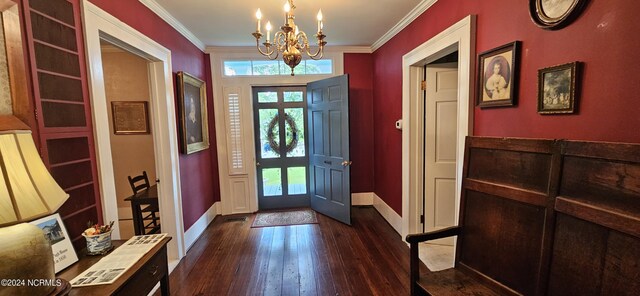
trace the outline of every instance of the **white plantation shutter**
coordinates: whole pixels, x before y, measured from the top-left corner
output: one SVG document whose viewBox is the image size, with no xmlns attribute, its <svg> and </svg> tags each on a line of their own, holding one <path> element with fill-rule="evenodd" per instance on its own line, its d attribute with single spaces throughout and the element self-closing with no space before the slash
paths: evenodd
<svg viewBox="0 0 640 296">
<path fill-rule="evenodd" d="M 243 146 L 243 141 L 242 137 L 243 131 L 241 111 L 241 105 L 239 92 L 226 92 L 225 96 L 226 110 L 227 149 L 228 149 L 229 173 L 231 175 L 245 174 Z"/>
</svg>

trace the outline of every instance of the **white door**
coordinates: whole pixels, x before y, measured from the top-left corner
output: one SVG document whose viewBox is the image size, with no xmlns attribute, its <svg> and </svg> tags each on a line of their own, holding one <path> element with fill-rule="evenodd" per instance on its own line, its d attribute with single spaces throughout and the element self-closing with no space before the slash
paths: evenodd
<svg viewBox="0 0 640 296">
<path fill-rule="evenodd" d="M 425 231 L 432 231 L 455 225 L 456 150 L 457 126 L 457 90 L 458 78 L 457 63 L 446 63 L 448 64 L 427 65 L 426 72 L 425 129 L 425 173 L 424 188 L 425 192 L 424 209 L 424 225 Z M 431 243 L 453 245 L 453 238 L 433 241 Z"/>
</svg>

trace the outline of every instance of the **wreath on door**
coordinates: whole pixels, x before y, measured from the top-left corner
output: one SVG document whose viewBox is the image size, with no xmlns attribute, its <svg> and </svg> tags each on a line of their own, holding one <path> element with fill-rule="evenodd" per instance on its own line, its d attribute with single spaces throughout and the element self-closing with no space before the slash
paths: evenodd
<svg viewBox="0 0 640 296">
<path fill-rule="evenodd" d="M 267 137 L 269 146 L 275 153 L 280 154 L 280 150 L 279 139 L 275 139 L 275 129 L 279 122 L 279 114 L 277 114 L 270 122 L 268 126 L 267 133 Z M 297 146 L 298 140 L 298 134 L 299 130 L 293 118 L 289 114 L 285 113 L 285 122 L 289 124 L 292 132 L 292 136 L 290 142 L 286 144 L 285 149 L 285 153 L 289 153 Z"/>
</svg>

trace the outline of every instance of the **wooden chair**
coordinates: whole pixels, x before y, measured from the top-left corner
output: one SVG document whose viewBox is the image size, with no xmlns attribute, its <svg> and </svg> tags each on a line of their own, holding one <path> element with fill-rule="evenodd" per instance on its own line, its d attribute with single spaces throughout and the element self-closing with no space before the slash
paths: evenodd
<svg viewBox="0 0 640 296">
<path fill-rule="evenodd" d="M 148 178 L 147 173 L 146 171 L 143 171 L 142 175 L 136 176 L 134 177 L 128 176 L 128 180 L 132 189 L 134 195 L 141 191 L 149 188 L 150 187 Z"/>
<path fill-rule="evenodd" d="M 136 213 L 136 209 L 133 209 L 133 207 L 140 207 L 139 211 L 137 211 L 139 215 L 134 214 L 133 220 L 134 218 L 134 223 L 138 223 L 141 227 L 136 227 L 135 235 L 140 235 L 151 234 L 160 232 L 160 227 L 159 208 L 157 200 L 146 203 L 139 203 L 135 204 L 132 201 L 132 207 L 133 213 Z M 141 192 L 150 188 L 147 172 L 143 170 L 142 175 L 133 177 L 127 176 L 134 195 L 136 195 Z"/>
</svg>

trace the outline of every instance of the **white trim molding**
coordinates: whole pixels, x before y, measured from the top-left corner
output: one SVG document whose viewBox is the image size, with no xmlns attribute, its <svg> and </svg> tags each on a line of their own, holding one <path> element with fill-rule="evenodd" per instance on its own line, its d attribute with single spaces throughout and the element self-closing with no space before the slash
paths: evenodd
<svg viewBox="0 0 640 296">
<path fill-rule="evenodd" d="M 428 10 L 431 6 L 437 2 L 437 0 L 423 0 L 402 19 L 394 26 L 381 37 L 376 41 L 372 45 L 370 50 L 375 51 L 381 47 L 396 35 L 417 18 L 423 13 Z"/>
<path fill-rule="evenodd" d="M 422 182 L 420 178 L 422 170 L 421 163 L 422 151 L 419 141 L 414 140 L 421 138 L 421 128 L 422 108 L 416 107 L 422 97 L 419 83 L 422 79 L 423 66 L 453 52 L 458 51 L 458 103 L 457 110 L 458 118 L 457 127 L 455 211 L 456 215 L 454 221 L 458 221 L 461 182 L 465 137 L 472 133 L 472 111 L 473 101 L 471 89 L 473 76 L 472 70 L 475 59 L 475 16 L 469 15 L 403 56 L 402 69 L 403 73 L 402 94 L 402 117 L 403 121 L 402 140 L 402 236 L 412 233 L 423 232 L 419 219 L 422 206 Z"/>
<path fill-rule="evenodd" d="M 351 196 L 352 206 L 369 206 L 373 205 L 374 193 L 372 192 L 367 192 L 363 193 L 352 193 Z"/>
<path fill-rule="evenodd" d="M 170 51 L 158 43 L 109 14 L 87 0 L 82 0 L 82 11 L 89 86 L 97 163 L 100 180 L 100 194 L 105 221 L 117 221 L 119 216 L 116 198 L 109 127 L 110 123 L 107 115 L 110 111 L 106 98 L 100 42 L 104 40 L 147 60 L 149 77 L 151 127 L 153 131 L 155 159 L 157 176 L 162 182 L 158 183 L 160 214 L 162 222 L 162 230 L 174 238 L 168 244 L 168 256 L 169 262 L 179 261 L 185 254 L 182 203 L 179 169 L 179 150 L 178 146 L 171 55 Z M 115 239 L 120 238 L 119 229 L 115 228 L 113 234 Z"/>
<path fill-rule="evenodd" d="M 192 43 L 201 50 L 204 51 L 206 47 L 205 43 L 203 42 L 185 26 L 168 12 L 168 11 L 154 0 L 139 0 L 139 1 L 157 15 L 166 22 L 178 32 Z"/>
<path fill-rule="evenodd" d="M 216 216 L 220 215 L 220 202 L 215 202 L 190 228 L 185 231 L 185 245 L 187 252 L 197 240 L 203 233 Z"/>
<path fill-rule="evenodd" d="M 373 192 L 373 206 L 380 214 L 392 227 L 397 233 L 401 234 L 402 226 L 402 217 L 397 213 L 389 206 L 379 197 Z M 402 235 L 402 239 L 404 240 L 405 235 Z"/>
<path fill-rule="evenodd" d="M 252 87 L 257 86 L 292 85 L 296 86 L 305 85 L 309 82 L 337 75 L 342 75 L 344 71 L 343 59 L 344 55 L 341 51 L 327 51 L 324 56 L 333 60 L 333 73 L 329 75 L 265 76 L 223 76 L 223 61 L 233 59 L 244 60 L 265 59 L 254 47 L 215 47 L 211 46 L 206 48 L 205 52 L 211 54 L 211 63 L 212 81 L 215 86 L 213 98 L 219 177 L 221 196 L 221 203 L 220 207 L 222 215 L 246 213 L 252 213 L 258 211 L 256 155 L 255 147 Z M 238 95 L 242 103 L 240 107 L 242 132 L 242 147 L 243 163 L 247 165 L 244 174 L 232 174 L 229 167 L 228 129 L 224 121 L 228 112 L 225 108 L 225 93 L 231 90 Z"/>
</svg>

